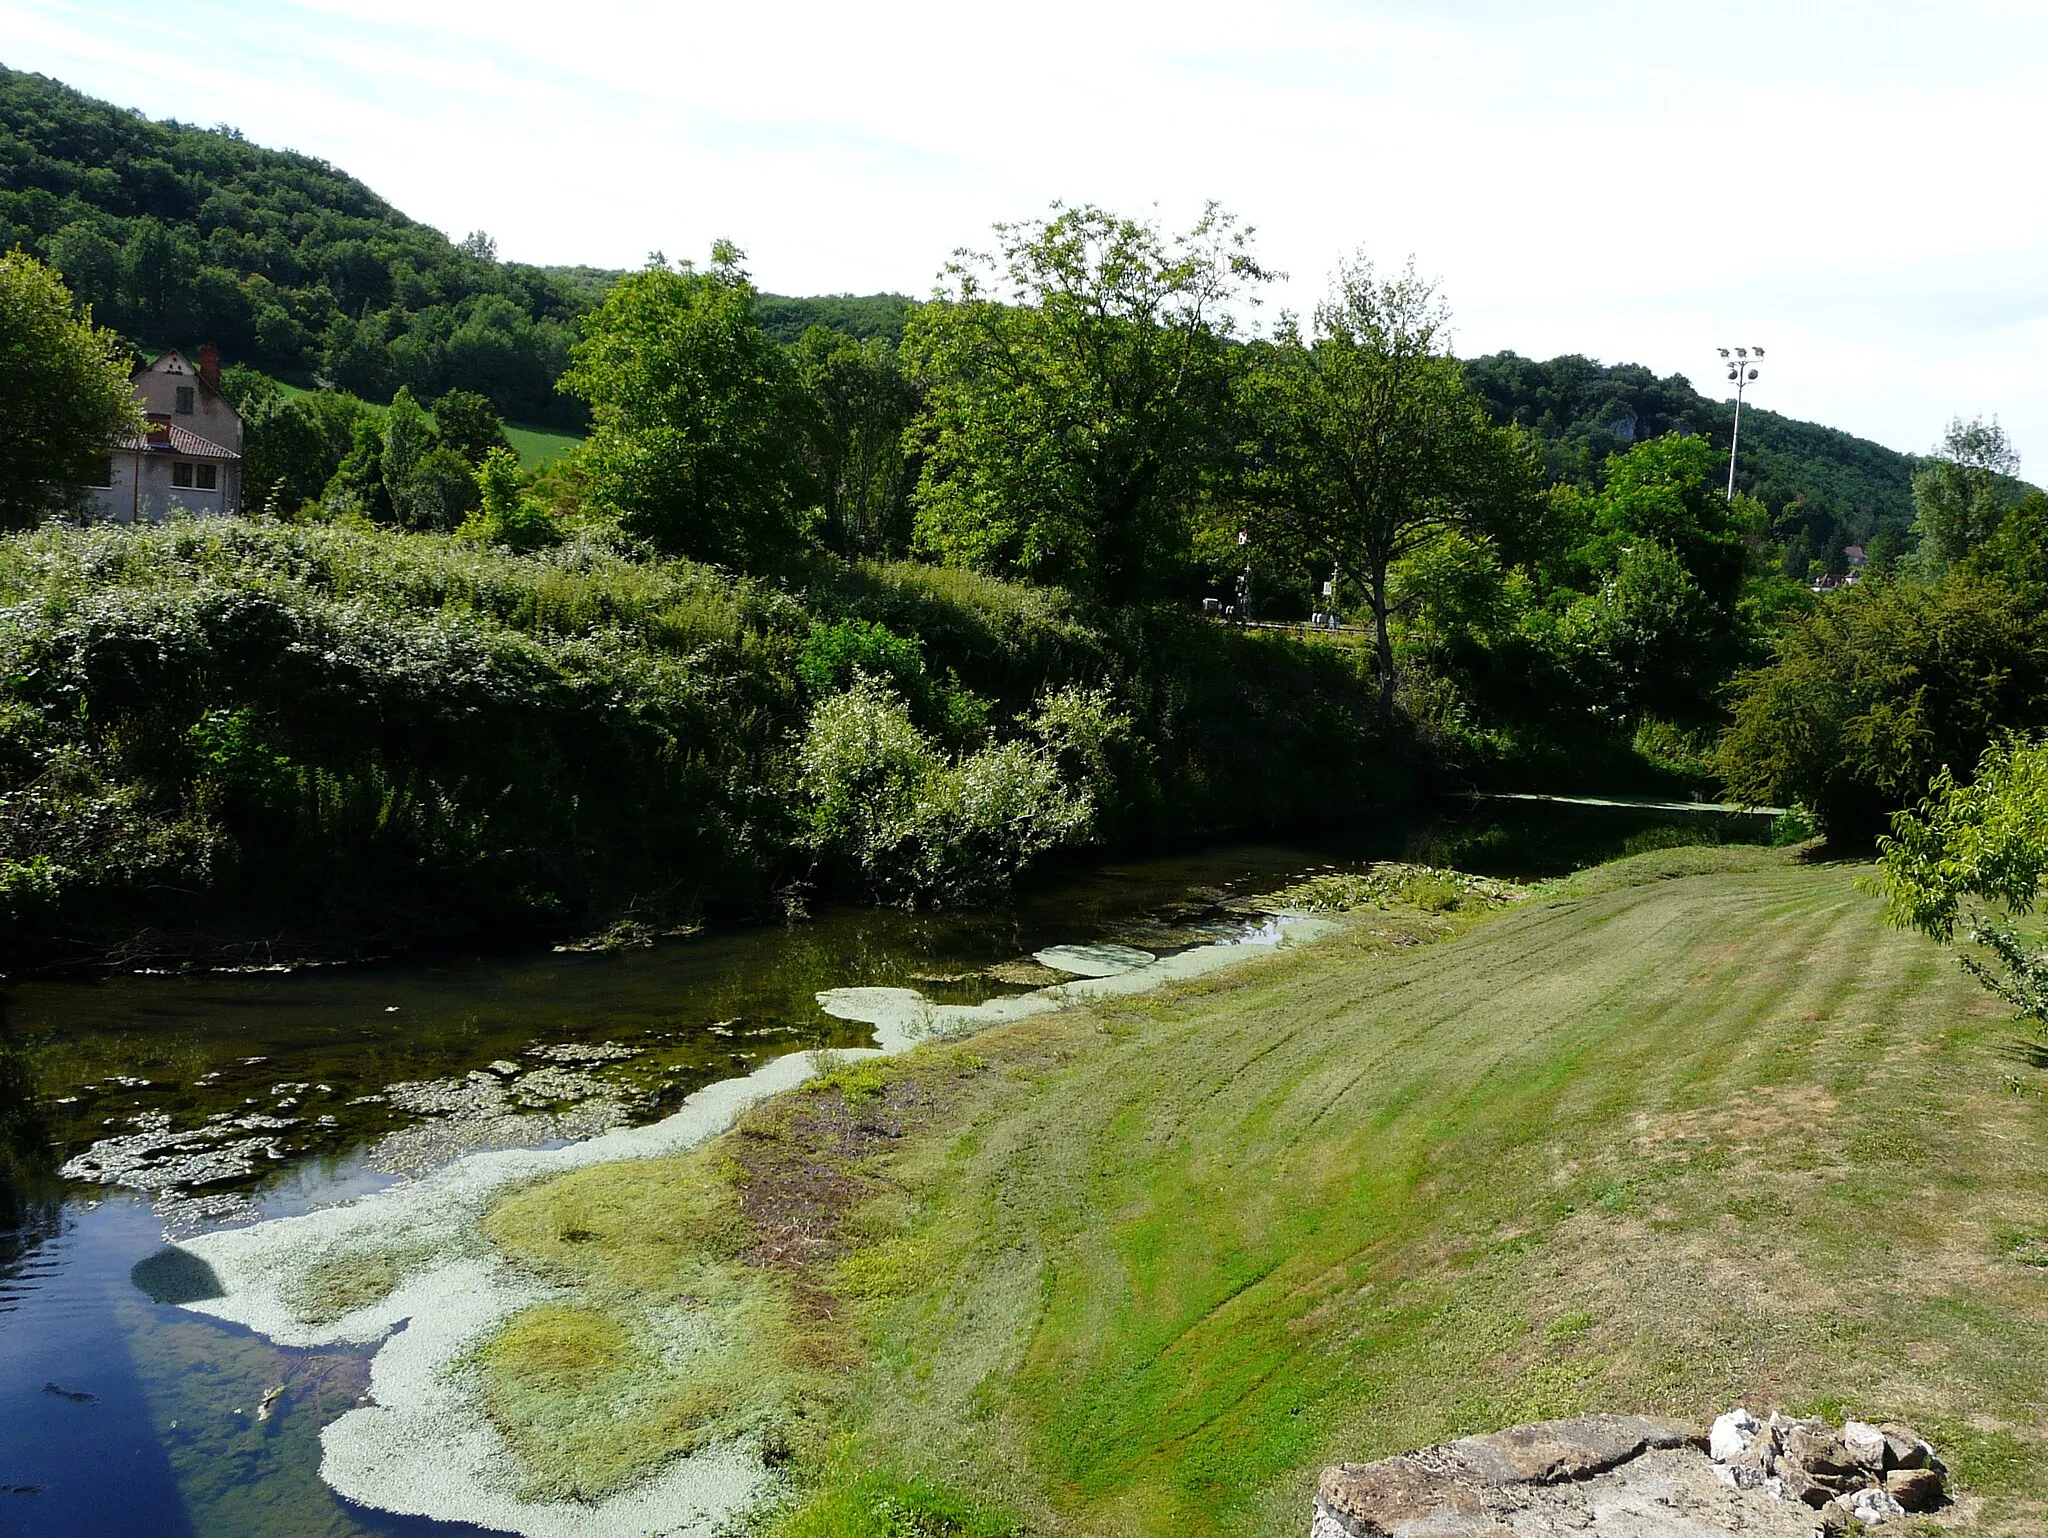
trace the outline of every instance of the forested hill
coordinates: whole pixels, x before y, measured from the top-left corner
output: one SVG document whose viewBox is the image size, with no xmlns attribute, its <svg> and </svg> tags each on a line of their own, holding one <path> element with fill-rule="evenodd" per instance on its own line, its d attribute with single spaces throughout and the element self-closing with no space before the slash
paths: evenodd
<svg viewBox="0 0 2048 1538">
<path fill-rule="evenodd" d="M 1507 351 L 1474 359 L 1467 374 L 1500 423 L 1514 422 L 1530 429 L 1545 443 L 1551 478 L 1596 486 L 1607 456 L 1643 439 L 1677 430 L 1705 435 L 1726 455 L 1733 422 L 1733 404 L 1703 397 L 1682 374 L 1660 378 L 1639 364 L 1605 365 L 1575 354 L 1540 362 Z M 1738 487 L 1762 501 L 1773 513 L 1773 535 L 1831 569 L 1840 570 L 1843 545 L 1901 544 L 1914 519 L 1911 484 L 1916 458 L 1847 433 L 1759 408 L 1752 402 L 1743 411 Z"/>
<path fill-rule="evenodd" d="M 373 400 L 386 400 L 402 384 L 429 401 L 454 388 L 481 392 L 511 421 L 576 425 L 582 407 L 555 390 L 581 315 L 599 303 L 619 273 L 590 267 L 542 267 L 499 261 L 487 235 L 456 241 L 400 212 L 345 172 L 310 156 L 256 147 L 234 130 L 161 122 L 84 95 L 50 78 L 0 67 L 0 251 L 19 246 L 49 260 L 96 315 L 146 349 L 211 340 L 230 358 L 295 383 L 327 382 Z M 779 340 L 794 341 L 810 323 L 894 342 L 910 302 L 902 296 L 763 299 L 763 323 Z"/>
<path fill-rule="evenodd" d="M 515 422 L 580 426 L 581 405 L 554 390 L 581 321 L 620 275 L 611 269 L 502 263 L 482 233 L 457 242 L 392 207 L 360 182 L 320 159 L 254 146 L 233 130 L 152 121 L 47 78 L 0 67 L 0 251 L 19 246 L 50 261 L 97 316 L 145 349 L 214 341 L 228 357 L 300 385 L 321 382 L 382 402 L 403 384 L 428 402 L 455 388 L 479 392 Z M 1552 476 L 1594 485 L 1607 453 L 1680 426 L 1726 446 L 1731 408 L 1699 395 L 1684 378 L 1569 356 L 1540 363 L 1505 352 L 1473 361 L 1472 378 L 1500 420 L 1526 424 L 1548 444 Z M 1913 458 L 1834 430 L 1756 410 L 1745 413 L 1742 484 L 1770 507 L 1787 546 L 1836 566 L 1841 547 L 1910 526 Z M 903 295 L 761 296 L 758 313 L 766 333 L 788 345 L 812 324 L 893 344 L 913 301 Z"/>
<path fill-rule="evenodd" d="M 148 346 L 215 341 L 229 357 L 302 384 L 318 376 L 371 399 L 386 399 L 402 383 L 429 399 L 451 388 L 476 389 L 513 420 L 572 422 L 579 408 L 553 390 L 589 291 L 536 267 L 495 261 L 487 236 L 456 243 L 405 216 L 352 177 L 314 157 L 257 147 L 232 130 L 154 122 L 43 77 L 0 68 L 0 250 L 19 245 L 50 260 L 101 320 Z"/>
</svg>

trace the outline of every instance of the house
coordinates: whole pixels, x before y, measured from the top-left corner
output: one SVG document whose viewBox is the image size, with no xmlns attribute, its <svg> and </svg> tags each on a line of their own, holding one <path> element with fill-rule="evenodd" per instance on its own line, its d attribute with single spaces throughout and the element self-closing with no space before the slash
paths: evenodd
<svg viewBox="0 0 2048 1538">
<path fill-rule="evenodd" d="M 243 421 L 221 391 L 217 350 L 204 346 L 196 367 L 175 349 L 136 369 L 130 378 L 147 421 L 144 433 L 121 443 L 107 459 L 98 485 L 89 489 L 89 512 L 93 517 L 119 523 L 162 523 L 174 515 L 207 516 L 240 512 Z"/>
</svg>

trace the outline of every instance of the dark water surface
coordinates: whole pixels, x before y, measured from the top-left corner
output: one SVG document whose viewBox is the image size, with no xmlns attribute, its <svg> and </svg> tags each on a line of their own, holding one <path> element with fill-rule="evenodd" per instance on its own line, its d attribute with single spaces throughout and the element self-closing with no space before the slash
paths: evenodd
<svg viewBox="0 0 2048 1538">
<path fill-rule="evenodd" d="M 1026 986 L 984 972 L 1051 944 L 1108 941 L 1166 949 L 1204 941 L 1244 922 L 1232 904 L 1329 866 L 1400 857 L 1521 879 L 1561 874 L 1692 817 L 1609 808 L 1462 805 L 1319 843 L 1236 845 L 1106 863 L 1038 881 L 999 909 L 954 915 L 839 909 L 798 925 L 699 935 L 617 955 L 544 954 L 240 975 L 141 976 L 5 986 L 0 1023 L 0 1533 L 56 1538 L 474 1533 L 472 1528 L 375 1514 L 341 1501 L 318 1479 L 319 1430 L 367 1392 L 367 1350 L 291 1351 L 174 1305 L 204 1283 L 164 1256 L 165 1237 L 344 1200 L 479 1147 L 559 1142 L 606 1125 L 662 1117 L 693 1090 L 792 1050 L 866 1043 L 865 1030 L 823 1016 L 813 997 L 823 987 L 893 983 L 959 1003 Z M 1761 837 L 1756 819 L 1698 818 L 1730 842 Z"/>
</svg>

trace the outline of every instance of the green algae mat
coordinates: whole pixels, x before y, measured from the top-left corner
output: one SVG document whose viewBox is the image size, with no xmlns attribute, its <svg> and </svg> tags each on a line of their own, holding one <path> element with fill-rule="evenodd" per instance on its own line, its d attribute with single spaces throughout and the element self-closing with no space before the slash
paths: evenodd
<svg viewBox="0 0 2048 1538">
<path fill-rule="evenodd" d="M 1864 868 L 1751 851 L 1667 850 L 1599 869 L 1494 915 L 1366 907 L 1334 938 L 1161 995 L 1035 1020 L 842 1073 L 762 1106 L 726 1137 L 680 1160 L 591 1170 L 507 1196 L 491 1229 L 510 1253 L 588 1298 L 616 1359 L 610 1384 L 583 1376 L 568 1400 L 537 1398 L 571 1321 L 517 1320 L 481 1356 L 502 1424 L 541 1488 L 603 1488 L 622 1466 L 752 1419 L 796 1493 L 766 1524 L 784 1534 L 1296 1534 L 1305 1527 L 1315 1469 L 1518 1421 L 1606 1408 L 1703 1420 L 1732 1403 L 1913 1420 L 1952 1463 L 1961 1500 L 1933 1523 L 1943 1531 L 2038 1532 L 2048 1481 L 2048 1057 L 1935 947 L 1884 926 Z M 751 1321 L 692 1376 L 654 1323 L 678 1297 L 718 1295 Z M 576 1421 L 575 1405 L 602 1406 L 609 1440 Z"/>
</svg>

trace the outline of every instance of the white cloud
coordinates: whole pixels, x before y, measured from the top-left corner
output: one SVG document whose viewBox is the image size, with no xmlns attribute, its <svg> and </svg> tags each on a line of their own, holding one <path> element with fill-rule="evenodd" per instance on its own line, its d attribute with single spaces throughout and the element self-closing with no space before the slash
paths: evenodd
<svg viewBox="0 0 2048 1538">
<path fill-rule="evenodd" d="M 159 116 L 234 123 L 256 140 L 317 154 L 353 172 L 409 213 L 454 233 L 485 227 L 518 259 L 631 266 L 652 249 L 699 254 L 719 234 L 739 239 L 764 285 L 782 292 L 925 290 L 948 250 L 1062 196 L 1185 219 L 1213 196 L 1260 227 L 1265 255 L 1294 276 L 1278 300 L 1304 306 L 1340 253 L 1355 247 L 1441 275 L 1457 312 L 1463 350 L 1580 351 L 1713 381 L 1712 346 L 1749 338 L 1773 349 L 1758 402 L 1919 450 L 1952 412 L 1996 411 L 2048 470 L 2048 384 L 2033 365 L 2048 325 L 2048 209 L 2035 137 L 2048 14 L 2035 4 L 1742 1 L 1702 10 L 1590 0 L 1283 0 L 1261 7 L 1054 0 L 1028 8 L 758 0 L 752 6 L 456 0 L 188 0 L 173 10 L 126 0 L 0 0 L 4 59 Z"/>
</svg>

